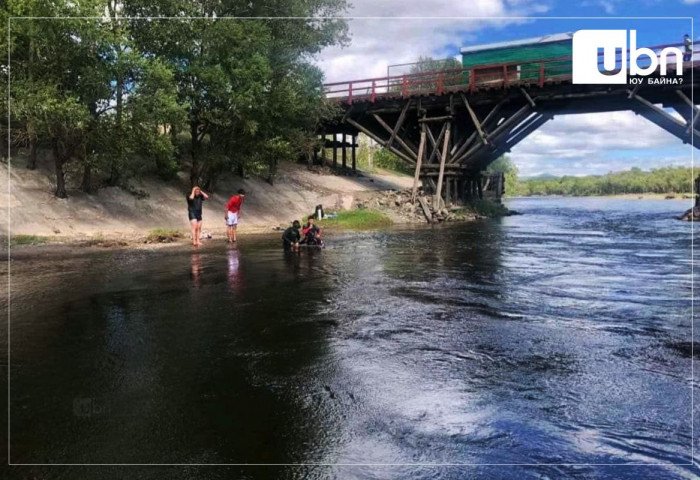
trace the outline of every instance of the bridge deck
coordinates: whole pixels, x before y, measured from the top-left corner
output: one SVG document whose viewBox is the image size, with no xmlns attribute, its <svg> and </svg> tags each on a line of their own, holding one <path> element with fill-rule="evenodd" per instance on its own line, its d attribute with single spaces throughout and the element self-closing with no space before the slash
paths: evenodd
<svg viewBox="0 0 700 480">
<path fill-rule="evenodd" d="M 373 103 L 379 100 L 402 99 L 421 96 L 442 95 L 453 93 L 471 93 L 479 91 L 517 87 L 540 87 L 565 83 L 571 83 L 571 56 L 559 58 L 521 61 L 476 66 L 464 69 L 455 69 L 421 72 L 409 74 L 362 79 L 324 84 L 324 93 L 326 97 L 348 104 L 363 102 Z M 693 50 L 690 63 L 685 61 L 684 65 L 695 69 L 700 63 L 700 50 Z M 682 43 L 648 47 L 658 56 L 663 49 L 669 47 L 683 47 Z M 674 57 L 669 55 L 669 72 L 675 68 Z M 621 52 L 616 57 L 617 68 L 621 63 Z M 602 51 L 599 55 L 599 66 L 603 65 Z"/>
</svg>

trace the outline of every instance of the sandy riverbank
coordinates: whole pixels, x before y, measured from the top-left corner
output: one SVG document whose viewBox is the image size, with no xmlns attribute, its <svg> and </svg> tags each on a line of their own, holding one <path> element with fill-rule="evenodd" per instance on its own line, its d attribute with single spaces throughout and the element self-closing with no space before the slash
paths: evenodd
<svg viewBox="0 0 700 480">
<path fill-rule="evenodd" d="M 31 236 L 37 237 L 38 242 L 96 245 L 142 244 L 150 231 L 156 229 L 178 230 L 186 235 L 189 230 L 185 198 L 188 187 L 186 175 L 167 183 L 153 179 L 139 179 L 132 182 L 133 190 L 146 192 L 148 197 L 142 198 L 118 187 L 108 187 L 91 196 L 76 190 L 69 190 L 69 199 L 58 199 L 53 194 L 53 174 L 49 162 L 42 162 L 39 169 L 30 171 L 25 168 L 23 160 L 19 158 L 8 168 L 7 164 L 0 165 L 0 184 L 10 188 L 0 193 L 0 210 L 6 220 L 0 224 L 0 235 L 23 236 L 26 243 L 32 243 Z M 312 171 L 305 166 L 282 162 L 274 187 L 258 177 L 243 178 L 232 175 L 221 179 L 216 191 L 203 206 L 203 233 L 217 239 L 225 236 L 224 206 L 228 196 L 243 187 L 248 193 L 242 210 L 239 232 L 244 235 L 271 232 L 313 212 L 316 205 L 321 204 L 326 212 L 346 210 L 354 207 L 356 197 L 367 192 L 408 188 L 413 181 L 410 177 L 387 172 L 361 173 L 357 176 L 336 175 L 326 171 Z"/>
</svg>

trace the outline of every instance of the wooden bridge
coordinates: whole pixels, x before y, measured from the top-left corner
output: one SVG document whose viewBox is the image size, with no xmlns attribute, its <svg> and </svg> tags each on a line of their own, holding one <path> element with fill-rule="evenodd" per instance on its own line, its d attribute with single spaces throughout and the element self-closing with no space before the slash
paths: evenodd
<svg viewBox="0 0 700 480">
<path fill-rule="evenodd" d="M 643 79 L 643 84 L 607 85 L 572 84 L 571 57 L 475 66 L 470 68 L 436 71 L 330 83 L 324 85 L 325 96 L 339 103 L 340 115 L 323 127 L 322 136 L 342 134 L 344 143 L 347 134 L 355 138 L 361 131 L 414 167 L 414 197 L 420 180 L 424 190 L 445 202 L 462 201 L 482 193 L 482 171 L 493 161 L 510 150 L 534 131 L 556 115 L 630 110 L 656 124 L 684 142 L 700 148 L 699 115 L 697 85 L 700 80 L 700 63 L 697 50 L 683 65 L 682 75 L 675 75 L 673 55 L 670 56 L 668 75 L 663 78 L 658 70 Z M 649 48 L 658 54 L 663 48 L 683 45 L 662 45 Z"/>
</svg>

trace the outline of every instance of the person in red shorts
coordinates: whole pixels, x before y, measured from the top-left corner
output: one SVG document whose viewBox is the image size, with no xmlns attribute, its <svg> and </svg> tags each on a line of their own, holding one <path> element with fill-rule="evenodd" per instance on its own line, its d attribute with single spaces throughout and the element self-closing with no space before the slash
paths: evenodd
<svg viewBox="0 0 700 480">
<path fill-rule="evenodd" d="M 230 198 L 226 205 L 226 210 L 225 217 L 227 228 L 228 243 L 233 243 L 237 241 L 237 226 L 239 218 L 241 206 L 244 200 L 246 192 L 242 189 L 239 189 L 237 194 L 230 197 Z"/>
</svg>

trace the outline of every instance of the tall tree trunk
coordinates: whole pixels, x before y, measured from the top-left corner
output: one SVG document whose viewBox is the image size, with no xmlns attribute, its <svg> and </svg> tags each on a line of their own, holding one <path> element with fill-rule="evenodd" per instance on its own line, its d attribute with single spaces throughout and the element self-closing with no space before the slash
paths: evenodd
<svg viewBox="0 0 700 480">
<path fill-rule="evenodd" d="M 191 187 L 192 187 L 198 184 L 201 172 L 201 167 L 199 155 L 200 151 L 199 122 L 194 121 L 190 122 L 191 144 L 191 154 L 192 162 L 190 176 Z"/>
<path fill-rule="evenodd" d="M 124 82 L 121 76 L 117 78 L 116 89 L 116 110 L 115 114 L 116 120 L 116 134 L 119 136 L 123 135 L 122 128 L 123 104 L 123 98 Z M 108 185 L 115 186 L 119 184 L 121 177 L 121 168 L 120 164 L 122 159 L 123 153 L 121 147 L 121 142 L 117 142 L 116 161 L 114 158 L 111 162 L 110 171 L 110 176 L 108 181 Z"/>
<path fill-rule="evenodd" d="M 28 170 L 36 170 L 37 160 L 36 132 L 32 121 L 28 121 L 26 125 L 26 129 L 29 145 L 29 155 L 27 165 Z M 29 52 L 28 77 L 30 85 L 32 84 L 34 77 L 35 52 L 34 35 L 34 22 L 30 21 L 29 24 Z"/>
<path fill-rule="evenodd" d="M 30 171 L 36 169 L 37 163 L 37 142 L 32 131 L 28 125 L 27 129 L 29 136 L 29 154 L 27 163 L 27 167 Z"/>
<path fill-rule="evenodd" d="M 65 183 L 64 168 L 65 160 L 60 148 L 58 141 L 54 139 L 53 144 L 53 153 L 55 166 L 56 178 L 56 185 L 55 196 L 59 198 L 67 198 L 67 195 Z"/>
<path fill-rule="evenodd" d="M 91 166 L 87 162 L 84 166 L 83 175 L 81 185 L 81 190 L 86 193 L 90 194 L 93 193 L 92 180 L 92 170 Z"/>
<path fill-rule="evenodd" d="M 181 157 L 181 153 L 179 149 L 178 135 L 179 133 L 175 127 L 175 125 L 171 124 L 170 129 L 170 135 L 171 143 L 174 147 L 176 159 Z"/>
<path fill-rule="evenodd" d="M 8 139 L 6 135 L 1 138 L 0 139 L 0 159 L 3 160 L 7 160 L 9 157 L 9 152 Z M 1 128 L 0 131 L 2 130 Z"/>
</svg>

